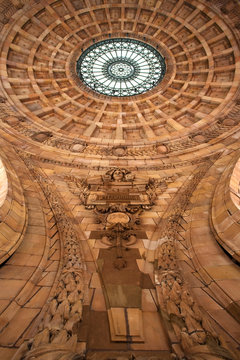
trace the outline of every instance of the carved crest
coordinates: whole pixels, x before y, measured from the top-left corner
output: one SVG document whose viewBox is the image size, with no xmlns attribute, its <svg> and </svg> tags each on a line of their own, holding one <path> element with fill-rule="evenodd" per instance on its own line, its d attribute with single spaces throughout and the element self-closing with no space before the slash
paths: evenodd
<svg viewBox="0 0 240 360">
<path fill-rule="evenodd" d="M 136 232 L 139 230 L 140 220 L 139 216 L 145 210 L 150 210 L 154 204 L 159 194 L 167 189 L 167 184 L 176 180 L 178 174 L 172 176 L 160 178 L 137 178 L 128 169 L 114 167 L 107 171 L 104 175 L 93 178 L 83 179 L 72 176 L 65 176 L 69 189 L 73 194 L 78 196 L 81 204 L 88 210 L 93 210 L 96 216 L 96 220 L 102 230 L 101 242 L 110 248 L 116 248 L 116 259 L 112 265 L 119 269 L 126 267 L 127 263 L 124 259 L 124 251 L 130 246 L 134 244 L 137 240 Z"/>
<path fill-rule="evenodd" d="M 121 168 L 113 168 L 109 170 L 108 170 L 104 176 L 103 175 L 103 180 L 105 183 L 108 182 L 129 182 L 134 181 L 135 176 L 128 170 Z"/>
</svg>

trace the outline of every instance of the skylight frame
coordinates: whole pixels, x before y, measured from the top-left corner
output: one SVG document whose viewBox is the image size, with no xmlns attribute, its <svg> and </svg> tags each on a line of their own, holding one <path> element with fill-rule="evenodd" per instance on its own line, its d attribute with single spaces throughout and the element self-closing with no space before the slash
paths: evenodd
<svg viewBox="0 0 240 360">
<path fill-rule="evenodd" d="M 76 68 L 78 76 L 83 83 L 93 90 L 104 95 L 117 97 L 132 96 L 144 93 L 158 85 L 163 78 L 166 72 L 166 65 L 164 57 L 152 46 L 139 40 L 128 38 L 112 38 L 95 43 L 85 50 L 78 59 Z"/>
</svg>

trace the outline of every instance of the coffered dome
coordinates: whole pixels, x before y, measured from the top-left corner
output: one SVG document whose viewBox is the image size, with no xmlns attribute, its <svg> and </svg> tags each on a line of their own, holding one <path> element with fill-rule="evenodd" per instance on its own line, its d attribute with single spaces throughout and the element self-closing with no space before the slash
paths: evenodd
<svg viewBox="0 0 240 360">
<path fill-rule="evenodd" d="M 194 1 L 180 2 L 176 0 L 158 2 L 157 0 L 139 2 L 134 0 L 125 2 L 117 1 L 49 1 L 45 7 L 42 2 L 29 3 L 20 10 L 11 21 L 2 37 L 1 80 L 2 91 L 14 110 L 14 114 L 5 121 L 15 130 L 33 140 L 86 156 L 97 155 L 123 156 L 136 157 L 157 157 L 177 151 L 185 151 L 191 148 L 202 146 L 208 142 L 217 143 L 221 135 L 234 130 L 237 121 L 232 115 L 236 108 L 239 74 L 239 61 L 238 32 L 229 23 L 227 17 L 220 16 L 218 8 L 208 6 L 208 2 Z M 137 78 L 129 86 L 125 82 L 120 92 L 120 81 L 116 81 L 113 86 L 103 77 L 104 86 L 99 84 L 94 66 L 89 70 L 94 78 L 89 79 L 86 70 L 86 56 L 90 56 L 89 49 L 100 49 L 101 44 L 116 44 L 117 39 L 122 39 L 125 44 L 129 43 L 129 39 L 145 49 L 153 49 L 153 53 L 159 51 L 164 59 L 161 63 L 167 69 L 160 70 L 159 65 L 151 77 L 137 77 L 141 67 L 115 58 L 106 65 L 106 76 L 121 80 L 120 71 L 124 71 L 123 81 L 132 76 Z M 80 79 L 76 65 L 77 60 L 81 62 Z M 124 146 L 124 150 L 113 151 L 115 147 Z M 128 97 L 125 89 L 130 88 Z"/>
</svg>

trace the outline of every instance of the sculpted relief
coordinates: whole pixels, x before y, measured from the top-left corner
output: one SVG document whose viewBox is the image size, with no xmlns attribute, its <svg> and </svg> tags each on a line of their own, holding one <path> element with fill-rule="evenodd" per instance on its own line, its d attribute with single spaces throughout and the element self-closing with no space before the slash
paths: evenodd
<svg viewBox="0 0 240 360">
<path fill-rule="evenodd" d="M 97 233 L 90 234 L 90 238 L 96 236 L 102 245 L 97 258 L 98 270 L 104 288 L 105 300 L 108 305 L 108 318 L 111 340 L 117 342 L 144 343 L 143 316 L 141 303 L 143 291 L 154 287 L 149 274 L 141 272 L 136 263 L 142 258 L 137 243 L 147 236 L 141 226 L 140 218 L 142 213 L 151 209 L 158 194 L 166 188 L 168 182 L 172 182 L 178 176 L 164 177 L 160 180 L 137 178 L 130 171 L 120 168 L 112 168 L 100 177 L 84 180 L 73 177 L 66 176 L 70 191 L 78 197 L 87 210 L 92 211 L 99 225 L 99 229 Z M 122 328 L 120 332 L 116 329 Z"/>
<path fill-rule="evenodd" d="M 141 224 L 141 216 L 152 209 L 159 195 L 165 190 L 169 183 L 175 181 L 178 175 L 156 179 L 137 178 L 129 171 L 119 168 L 112 168 L 103 175 L 86 179 L 82 179 L 75 176 L 63 176 L 69 189 L 96 221 L 97 230 L 90 230 L 89 240 L 97 239 L 99 245 L 95 257 L 95 262 L 107 310 L 98 313 L 84 304 L 84 296 L 86 268 L 77 230 L 70 218 L 65 215 L 67 210 L 55 188 L 43 172 L 37 170 L 30 158 L 24 159 L 32 174 L 40 184 L 58 221 L 58 228 L 64 244 L 63 265 L 55 293 L 49 300 L 44 317 L 34 338 L 23 344 L 15 355 L 14 360 L 40 359 L 44 360 L 71 359 L 96 359 L 96 354 L 90 349 L 95 346 L 89 340 L 87 356 L 85 352 L 86 348 L 80 350 L 81 338 L 87 326 L 90 332 L 95 332 L 91 325 L 102 331 L 102 341 L 110 346 L 114 343 L 116 349 L 123 349 L 126 343 L 126 359 L 139 359 L 130 353 L 148 344 L 149 336 L 146 326 L 148 313 L 143 306 L 143 293 L 157 291 L 156 305 L 158 309 L 155 314 L 159 320 L 156 330 L 159 337 L 159 351 L 153 359 L 161 359 L 161 351 L 168 351 L 170 359 L 213 359 L 217 358 L 226 360 L 237 359 L 234 353 L 216 333 L 192 296 L 178 268 L 176 252 L 176 237 L 184 213 L 194 190 L 210 166 L 210 162 L 200 167 L 180 189 L 166 213 L 163 222 L 159 224 L 159 240 L 153 261 L 154 277 L 139 266 L 144 256 L 140 243 L 147 235 Z M 149 359 L 148 355 L 138 358 Z M 89 323 L 85 317 L 94 321 Z M 149 266 L 147 260 L 144 266 Z M 102 359 L 109 359 L 106 355 Z"/>
</svg>

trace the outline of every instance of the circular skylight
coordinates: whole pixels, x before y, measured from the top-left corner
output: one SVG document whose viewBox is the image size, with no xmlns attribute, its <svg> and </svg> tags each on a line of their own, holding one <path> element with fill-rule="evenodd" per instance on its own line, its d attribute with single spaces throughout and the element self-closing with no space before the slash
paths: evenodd
<svg viewBox="0 0 240 360">
<path fill-rule="evenodd" d="M 110 96 L 130 96 L 140 94 L 155 87 L 163 78 L 166 70 L 165 60 L 158 51 L 148 44 L 134 39 L 124 38 L 115 38 L 99 42 L 91 46 L 82 53 L 77 62 L 77 72 L 79 77 L 85 84 L 96 92 Z"/>
</svg>

